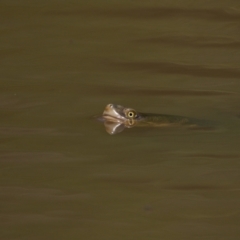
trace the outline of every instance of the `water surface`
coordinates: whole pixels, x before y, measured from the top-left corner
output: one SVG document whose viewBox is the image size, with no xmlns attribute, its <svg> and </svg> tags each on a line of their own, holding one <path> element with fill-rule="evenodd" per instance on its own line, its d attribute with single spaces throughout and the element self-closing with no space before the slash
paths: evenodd
<svg viewBox="0 0 240 240">
<path fill-rule="evenodd" d="M 209 1 L 205 3 L 154 1 L 143 3 L 124 1 L 117 3 L 106 1 L 100 3 L 90 2 L 39 1 L 34 4 L 28 0 L 0 2 L 1 53 L 0 123 L 0 165 L 1 239 L 152 239 L 238 239 L 240 235 L 239 225 L 240 171 L 239 131 L 240 73 L 240 34 L 239 30 L 240 6 L 237 1 Z M 180 115 L 209 120 L 217 123 L 216 131 L 192 131 L 168 129 L 138 128 L 128 129 L 120 134 L 111 136 L 106 133 L 102 124 L 94 120 L 94 115 L 100 115 L 108 102 L 135 108 L 139 111 Z"/>
</svg>

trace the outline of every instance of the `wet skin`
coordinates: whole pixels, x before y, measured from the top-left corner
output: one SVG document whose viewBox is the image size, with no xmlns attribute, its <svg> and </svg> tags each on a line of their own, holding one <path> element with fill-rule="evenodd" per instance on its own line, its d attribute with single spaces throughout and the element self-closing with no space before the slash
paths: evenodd
<svg viewBox="0 0 240 240">
<path fill-rule="evenodd" d="M 196 119 L 187 117 L 171 115 L 159 114 L 145 113 L 141 113 L 131 108 L 126 108 L 120 105 L 112 104 L 108 104 L 105 108 L 102 116 L 106 129 L 107 133 L 114 134 L 120 132 L 125 128 L 130 128 L 136 126 L 162 127 L 175 126 L 185 126 L 193 128 L 196 127 L 203 126 L 202 123 L 203 121 Z"/>
</svg>

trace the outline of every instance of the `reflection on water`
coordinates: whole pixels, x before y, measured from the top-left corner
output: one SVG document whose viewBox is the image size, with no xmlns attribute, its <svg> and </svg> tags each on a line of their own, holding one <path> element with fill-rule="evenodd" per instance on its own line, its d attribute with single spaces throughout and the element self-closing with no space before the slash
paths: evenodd
<svg viewBox="0 0 240 240">
<path fill-rule="evenodd" d="M 111 135 L 116 134 L 121 132 L 126 128 L 125 124 L 121 123 L 118 123 L 105 121 L 104 124 L 107 134 L 108 132 Z"/>
<path fill-rule="evenodd" d="M 43 0 L 31 5 L 25 0 L 12 1 L 2 0 L 0 4 L 1 52 L 0 123 L 0 216 L 1 224 L 0 239 L 140 239 L 213 239 L 224 240 L 239 239 L 240 159 L 239 143 L 240 127 L 239 112 L 240 92 L 240 40 L 239 30 L 240 10 L 239 4 L 234 0 L 195 2 L 151 2 L 123 1 L 116 5 L 114 1 L 49 1 Z M 111 134 L 126 131 L 113 137 L 109 136 L 92 115 L 102 113 L 102 108 L 108 102 L 117 102 L 146 112 L 205 119 L 218 124 L 215 131 L 189 131 L 182 128 L 158 128 L 154 125 L 138 128 L 134 120 L 127 122 L 104 122 L 107 132 Z"/>
<path fill-rule="evenodd" d="M 104 121 L 104 125 L 105 129 L 108 134 L 113 135 L 119 133 L 120 133 L 125 129 L 127 129 L 139 126 L 138 123 L 136 123 L 132 122 L 129 126 L 129 124 L 121 123 L 112 122 L 108 121 Z M 201 126 L 195 125 L 190 127 L 191 130 L 202 130 L 206 131 L 213 130 L 213 127 Z M 151 126 L 151 124 L 147 125 L 145 125 L 145 127 L 149 128 L 153 127 L 152 128 L 160 127 L 159 128 L 171 127 L 175 127 L 169 125 L 167 126 L 163 124 L 162 126 Z M 157 129 L 156 130 L 157 132 Z"/>
</svg>

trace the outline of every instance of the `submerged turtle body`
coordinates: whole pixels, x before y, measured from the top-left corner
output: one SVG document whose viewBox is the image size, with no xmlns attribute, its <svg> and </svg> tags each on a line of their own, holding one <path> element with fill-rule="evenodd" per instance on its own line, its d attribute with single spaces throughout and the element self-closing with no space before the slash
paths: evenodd
<svg viewBox="0 0 240 240">
<path fill-rule="evenodd" d="M 191 128 L 202 126 L 202 121 L 192 118 L 180 116 L 160 114 L 144 113 L 139 112 L 131 108 L 126 108 L 120 105 L 112 104 L 108 104 L 105 108 L 102 117 L 105 124 L 106 129 L 110 134 L 114 134 L 120 132 L 125 128 L 130 128 L 136 126 L 162 127 L 175 126 L 182 126 L 193 127 Z"/>
</svg>

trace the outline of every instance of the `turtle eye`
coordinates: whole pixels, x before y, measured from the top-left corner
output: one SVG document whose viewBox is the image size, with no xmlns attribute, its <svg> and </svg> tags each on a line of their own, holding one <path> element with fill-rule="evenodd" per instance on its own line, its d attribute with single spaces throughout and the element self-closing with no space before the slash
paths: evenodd
<svg viewBox="0 0 240 240">
<path fill-rule="evenodd" d="M 134 111 L 130 111 L 127 113 L 127 117 L 132 119 L 136 117 L 137 115 Z"/>
</svg>

